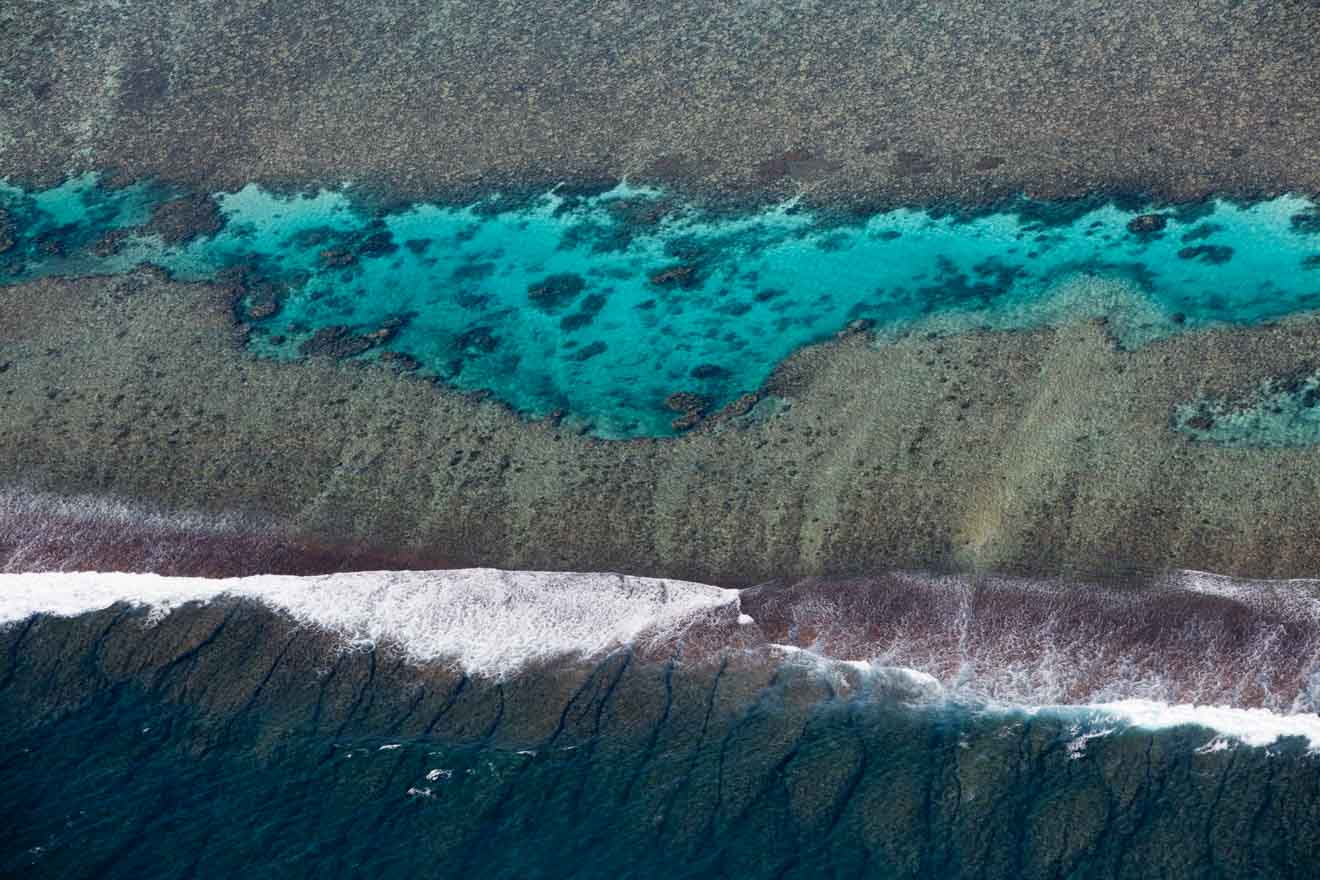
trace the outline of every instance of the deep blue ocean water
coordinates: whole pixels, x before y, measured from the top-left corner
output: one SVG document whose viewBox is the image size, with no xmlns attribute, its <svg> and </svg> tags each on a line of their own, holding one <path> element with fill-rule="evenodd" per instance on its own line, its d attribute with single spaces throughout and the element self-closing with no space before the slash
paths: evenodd
<svg viewBox="0 0 1320 880">
<path fill-rule="evenodd" d="M 218 232 L 171 245 L 141 226 L 172 193 L 151 183 L 107 190 L 89 175 L 39 193 L 0 186 L 0 207 L 9 215 L 13 243 L 0 256 L 0 280 L 15 281 L 40 275 L 124 272 L 150 262 L 185 280 L 229 279 L 243 292 L 237 310 L 252 327 L 251 348 L 262 355 L 294 359 L 313 352 L 371 359 L 390 351 L 414 359 L 401 361 L 458 389 L 488 392 L 530 418 L 559 412 L 604 437 L 671 435 L 676 411 L 664 403 L 675 391 L 699 395 L 709 412 L 762 385 L 778 363 L 797 350 L 861 319 L 880 334 L 1030 327 L 1086 316 L 1103 316 L 1126 347 L 1219 322 L 1254 323 L 1320 307 L 1320 214 L 1309 200 L 1289 196 L 1245 206 L 1221 201 L 1159 210 L 1095 202 L 1054 204 L 1021 201 L 998 212 L 973 214 L 896 210 L 847 221 L 813 215 L 791 201 L 751 215 L 713 215 L 676 204 L 660 191 L 623 185 L 588 197 L 551 193 L 515 204 L 495 200 L 464 206 L 420 204 L 384 209 L 335 191 L 281 196 L 254 186 L 213 196 L 225 221 Z M 1154 210 L 1162 219 L 1131 229 L 1135 217 Z"/>
<path fill-rule="evenodd" d="M 981 715 L 949 709 L 926 713 L 876 701 L 829 700 L 803 716 L 771 694 L 726 725 L 633 736 L 619 734 L 525 746 L 439 734 L 417 738 L 363 733 L 358 722 L 342 733 L 274 727 L 258 713 L 216 718 L 136 686 L 113 686 L 67 712 L 17 734 L 7 729 L 0 765 L 0 806 L 9 820 L 0 827 L 0 875 L 11 877 L 234 877 L 745 878 L 1314 877 L 1307 853 L 1320 836 L 1314 811 L 1318 757 L 1288 739 L 1271 748 L 1214 748 L 1212 733 L 1194 728 L 1102 734 L 1076 748 L 1078 728 L 1058 720 Z"/>
<path fill-rule="evenodd" d="M 598 575 L 480 570 L 218 579 L 62 572 L 0 575 L 0 878 L 252 877 L 711 878 L 1314 878 L 1320 843 L 1320 581 L 1244 582 L 1188 571 L 1146 584 L 916 576 L 769 584 L 736 592 L 698 584 Z"/>
</svg>

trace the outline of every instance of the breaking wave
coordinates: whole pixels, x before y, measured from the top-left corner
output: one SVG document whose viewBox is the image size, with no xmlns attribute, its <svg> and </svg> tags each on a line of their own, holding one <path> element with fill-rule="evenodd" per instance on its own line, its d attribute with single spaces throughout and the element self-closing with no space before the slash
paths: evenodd
<svg viewBox="0 0 1320 880">
<path fill-rule="evenodd" d="M 415 662 L 452 661 L 474 676 L 505 677 L 538 663 L 567 658 L 589 659 L 623 645 L 640 645 L 679 635 L 706 614 L 725 607 L 736 617 L 737 591 L 687 582 L 603 574 L 574 574 L 465 569 L 446 571 L 362 572 L 315 576 L 262 576 L 216 579 L 120 573 L 36 573 L 0 575 L 0 623 L 21 620 L 35 614 L 74 616 L 124 603 L 150 607 L 153 622 L 186 604 L 229 598 L 256 600 L 304 625 L 320 627 L 340 635 L 348 645 L 387 645 L 398 649 Z"/>
<path fill-rule="evenodd" d="M 644 659 L 700 663 L 735 654 L 781 665 L 805 665 L 830 680 L 835 693 L 1015 717 L 1047 715 L 1075 723 L 1079 755 L 1089 739 L 1126 728 L 1163 729 L 1192 725 L 1216 732 L 1206 749 L 1237 742 L 1260 747 L 1294 736 L 1320 750 L 1320 582 L 1249 582 L 1196 572 L 1177 572 L 1140 584 L 1086 584 L 1007 578 L 939 577 L 902 573 L 863 579 L 772 584 L 739 591 L 688 582 L 601 573 L 553 573 L 469 569 L 444 571 L 391 571 L 215 579 L 119 573 L 29 573 L 0 575 L 0 624 L 40 614 L 74 616 L 125 603 L 148 607 L 151 624 L 220 598 L 254 600 L 303 624 L 339 635 L 346 646 L 392 646 L 413 661 L 454 663 L 471 675 L 503 679 L 556 663 L 592 661 L 628 645 Z"/>
<path fill-rule="evenodd" d="M 752 588 L 742 593 L 743 609 L 755 618 L 771 641 L 803 648 L 828 658 L 919 669 L 962 697 L 990 703 L 1085 704 L 1133 699 L 1264 708 L 1280 712 L 1315 711 L 1320 705 L 1320 581 L 1247 581 L 1185 570 L 1137 581 L 1103 583 L 981 576 L 934 576 L 900 573 L 847 580 L 811 580 Z"/>
</svg>

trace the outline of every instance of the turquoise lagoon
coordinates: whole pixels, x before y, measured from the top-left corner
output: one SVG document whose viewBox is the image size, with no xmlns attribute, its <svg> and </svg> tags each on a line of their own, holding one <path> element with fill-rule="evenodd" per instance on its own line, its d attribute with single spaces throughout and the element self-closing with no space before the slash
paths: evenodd
<svg viewBox="0 0 1320 880">
<path fill-rule="evenodd" d="M 282 195 L 253 186 L 213 196 L 224 222 L 216 233 L 169 244 L 146 225 L 156 207 L 178 195 L 152 183 L 110 190 L 89 175 L 37 193 L 0 185 L 0 206 L 8 216 L 8 248 L 0 234 L 0 283 L 48 275 L 121 273 L 151 262 L 183 280 L 228 280 L 240 283 L 239 317 L 251 325 L 250 346 L 261 355 L 291 359 L 318 352 L 362 359 L 390 358 L 460 390 L 488 392 L 530 418 L 558 412 L 601 437 L 661 436 L 676 433 L 665 399 L 678 390 L 701 396 L 710 412 L 763 385 L 777 364 L 797 349 L 863 320 L 883 339 L 907 333 L 1035 326 L 1103 314 L 1124 346 L 1218 323 L 1253 323 L 1320 307 L 1320 211 L 1312 201 L 1290 195 L 1247 205 L 1221 201 L 1158 210 L 1097 202 L 1050 204 L 1021 200 L 996 212 L 969 214 L 901 209 L 844 221 L 812 214 L 794 200 L 742 216 L 714 215 L 677 203 L 662 191 L 626 185 L 586 196 L 553 191 L 515 204 L 494 199 L 470 205 L 413 204 L 384 210 L 341 190 Z M 1156 220 L 1129 226 L 1141 214 L 1159 213 Z"/>
</svg>

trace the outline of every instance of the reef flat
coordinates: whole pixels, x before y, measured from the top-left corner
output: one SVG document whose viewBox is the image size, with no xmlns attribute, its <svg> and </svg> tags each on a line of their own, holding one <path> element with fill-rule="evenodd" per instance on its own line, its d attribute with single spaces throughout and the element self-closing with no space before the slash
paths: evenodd
<svg viewBox="0 0 1320 880">
<path fill-rule="evenodd" d="M 566 2 L 547 15 L 529 15 L 521 3 L 410 1 L 368 6 L 352 2 L 165 2 L 118 4 L 16 0 L 0 11 L 6 51 L 1 54 L 0 174 L 47 186 L 79 172 L 111 168 L 125 181 L 157 177 L 206 191 L 233 190 L 251 181 L 297 187 L 354 181 L 410 198 L 568 181 L 582 186 L 624 178 L 662 182 L 719 199 L 760 200 L 804 191 L 833 204 L 976 203 L 1026 192 L 1043 198 L 1131 190 L 1174 199 L 1320 190 L 1318 21 L 1311 0 L 1158 0 L 1134 6 L 1058 0 L 989 5 L 977 2 L 727 3 Z"/>
<path fill-rule="evenodd" d="M 264 517 L 303 549 L 286 558 L 268 535 L 247 535 L 257 557 L 298 571 L 337 558 L 634 571 L 725 583 L 896 566 L 1102 571 L 1180 566 L 1256 576 L 1314 574 L 1315 440 L 1315 193 L 1320 187 L 1320 76 L 1313 4 L 1207 1 L 1099 9 L 1080 2 L 1032 2 L 988 12 L 979 4 L 844 3 L 827 6 L 570 3 L 543 17 L 488 3 L 292 4 L 48 4 L 26 0 L 5 7 L 0 167 L 9 207 L 1 218 L 0 363 L 4 490 L 97 497 L 130 510 Z M 781 225 L 733 233 L 753 208 Z M 95 197 L 65 198 L 94 172 L 105 172 Z M 428 245 L 416 226 L 454 233 Z M 535 206 L 552 185 L 557 207 Z"/>
<path fill-rule="evenodd" d="M 318 358 L 288 364 L 252 355 L 225 286 L 174 283 L 157 271 L 138 270 L 124 276 L 36 280 L 0 289 L 0 398 L 6 410 L 0 425 L 0 477 L 8 485 L 58 493 L 101 494 L 173 510 L 262 513 L 298 534 L 464 563 L 519 568 L 631 571 L 730 585 L 776 577 L 918 567 L 1094 572 L 1173 566 L 1255 576 L 1304 576 L 1320 569 L 1313 525 L 1320 514 L 1320 446 L 1242 447 L 1199 441 L 1177 426 L 1187 402 L 1248 395 L 1269 379 L 1314 369 L 1320 323 L 1308 314 L 1247 328 L 1202 328 L 1124 351 L 1098 318 L 1030 330 L 918 335 L 878 345 L 864 332 L 799 350 L 775 371 L 751 411 L 709 419 L 682 437 L 620 441 L 595 438 L 552 421 L 526 422 L 497 401 L 477 399 L 386 365 Z M 1122 300 L 1134 292 L 1117 281 L 1082 277 L 1070 281 L 1089 296 Z"/>
</svg>

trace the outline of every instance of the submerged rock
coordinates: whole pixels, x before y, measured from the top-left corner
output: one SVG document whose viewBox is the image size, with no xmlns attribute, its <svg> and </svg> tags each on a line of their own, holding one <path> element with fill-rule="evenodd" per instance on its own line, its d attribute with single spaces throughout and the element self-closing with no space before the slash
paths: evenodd
<svg viewBox="0 0 1320 880">
<path fill-rule="evenodd" d="M 349 326 L 337 325 L 319 329 L 299 346 L 299 352 L 306 356 L 327 356 L 339 359 L 353 357 L 371 348 L 373 344 L 370 339 L 351 334 Z"/>
<path fill-rule="evenodd" d="M 654 273 L 648 279 L 651 284 L 662 287 L 669 286 L 686 289 L 696 286 L 699 280 L 696 267 L 688 264 L 679 264 Z"/>
<path fill-rule="evenodd" d="M 223 228 L 225 220 L 214 200 L 208 195 L 203 194 L 176 199 L 162 203 L 155 210 L 151 218 L 144 228 L 145 233 L 159 235 L 166 244 L 179 244 L 201 237 L 213 236 Z"/>
<path fill-rule="evenodd" d="M 92 253 L 98 257 L 109 257 L 119 252 L 125 240 L 134 236 L 134 230 L 130 228 L 121 228 L 109 231 L 94 243 L 91 248 Z M 0 231 L 0 252 L 4 251 L 3 233 Z"/>
<path fill-rule="evenodd" d="M 387 230 L 381 230 L 373 233 L 365 237 L 357 247 L 357 255 L 361 258 L 371 258 L 389 255 L 397 251 L 398 247 L 394 241 L 391 233 Z"/>
<path fill-rule="evenodd" d="M 594 321 L 595 317 L 594 313 L 578 312 L 566 316 L 561 319 L 559 326 L 566 333 L 572 333 L 590 324 Z"/>
<path fill-rule="evenodd" d="M 726 379 L 732 374 L 728 369 L 717 364 L 708 363 L 704 363 L 696 366 L 690 371 L 690 375 L 694 378 L 700 380 L 717 380 Z"/>
<path fill-rule="evenodd" d="M 749 392 L 741 395 L 726 406 L 722 413 L 723 416 L 730 417 L 737 417 L 745 415 L 750 412 L 761 399 L 760 394 L 755 392 Z"/>
<path fill-rule="evenodd" d="M 364 335 L 374 345 L 383 344 L 393 339 L 401 329 L 409 323 L 415 313 L 405 313 L 388 318 L 376 329 Z"/>
<path fill-rule="evenodd" d="M 690 391 L 677 391 L 666 397 L 664 404 L 667 409 L 674 412 L 687 412 L 704 410 L 709 404 L 708 399 L 701 395 Z"/>
<path fill-rule="evenodd" d="M 872 330 L 875 322 L 869 319 L 862 319 L 858 318 L 851 321 L 841 330 L 836 333 L 836 338 L 844 338 L 865 333 Z"/>
<path fill-rule="evenodd" d="M 492 327 L 485 325 L 477 325 L 465 331 L 457 340 L 457 347 L 466 351 L 474 350 L 489 354 L 499 346 L 499 339 L 494 333 Z"/>
<path fill-rule="evenodd" d="M 299 353 L 309 356 L 323 355 L 340 359 L 352 357 L 362 353 L 373 347 L 390 341 L 401 327 L 405 326 L 412 315 L 398 315 L 388 319 L 376 329 L 361 335 L 352 333 L 350 327 L 343 325 L 334 325 L 318 329 L 311 337 L 299 345 Z"/>
<path fill-rule="evenodd" d="M 583 362 L 604 353 L 608 348 L 607 344 L 600 340 L 596 340 L 573 353 L 571 357 L 574 361 Z"/>
<path fill-rule="evenodd" d="M 1320 234 L 1320 209 L 1311 209 L 1311 210 L 1294 214 L 1290 219 L 1290 226 L 1296 232 L 1304 234 Z"/>
<path fill-rule="evenodd" d="M 320 247 L 336 237 L 336 232 L 327 226 L 317 226 L 310 228 L 299 230 L 288 239 L 288 243 L 292 246 L 301 249 Z"/>
<path fill-rule="evenodd" d="M 702 412 L 693 410 L 677 417 L 671 421 L 671 427 L 676 431 L 685 431 L 694 427 L 702 421 L 704 417 Z"/>
<path fill-rule="evenodd" d="M 1207 263 L 1218 265 L 1226 263 L 1232 259 L 1234 252 L 1232 247 L 1220 245 L 1200 245 L 1186 247 L 1178 251 L 1178 258 L 1186 260 L 1200 260 Z"/>
<path fill-rule="evenodd" d="M 1127 227 L 1129 232 L 1139 235 L 1147 235 L 1157 233 L 1165 229 L 1167 225 L 1167 219 L 1163 214 L 1151 213 L 1137 216 L 1128 222 Z"/>
<path fill-rule="evenodd" d="M 357 264 L 360 260 L 387 256 L 398 251 L 398 245 L 394 242 L 392 233 L 387 229 L 382 229 L 378 223 L 371 223 L 364 229 L 347 234 L 327 228 L 320 227 L 299 233 L 293 238 L 299 245 L 308 247 L 334 243 L 320 251 L 319 255 L 322 265 L 328 268 L 342 268 Z"/>
<path fill-rule="evenodd" d="M 354 265 L 358 260 L 357 254 L 346 248 L 330 248 L 320 251 L 319 256 L 322 265 L 333 268 L 340 268 Z"/>
<path fill-rule="evenodd" d="M 657 225 L 677 209 L 672 199 L 638 198 L 626 198 L 609 202 L 607 208 L 613 218 L 626 226 L 641 228 L 653 227 Z"/>
<path fill-rule="evenodd" d="M 39 253 L 52 257 L 62 257 L 67 255 L 68 251 L 66 245 L 65 236 L 73 229 L 72 225 L 66 225 L 48 231 L 38 236 L 36 240 Z"/>
<path fill-rule="evenodd" d="M 260 320 L 271 317 L 278 312 L 279 306 L 278 299 L 261 299 L 252 301 L 247 310 L 247 315 L 250 320 Z"/>
<path fill-rule="evenodd" d="M 250 285 L 246 313 L 249 320 L 260 320 L 272 317 L 279 311 L 282 301 L 284 292 L 280 286 L 272 282 L 266 281 Z"/>
<path fill-rule="evenodd" d="M 532 304 L 545 311 L 555 311 L 567 305 L 579 295 L 586 287 L 586 279 L 575 273 L 558 273 L 547 277 L 541 281 L 528 286 L 528 297 Z"/>
<path fill-rule="evenodd" d="M 683 431 L 691 429 L 702 421 L 710 404 L 709 399 L 699 394 L 688 391 L 679 391 L 671 394 L 665 399 L 664 404 L 668 410 L 681 414 L 670 422 L 671 428 L 676 431 Z"/>
<path fill-rule="evenodd" d="M 414 357 L 405 353 L 392 351 L 382 351 L 379 356 L 381 362 L 394 367 L 400 371 L 409 372 L 420 369 L 421 363 Z"/>
</svg>

